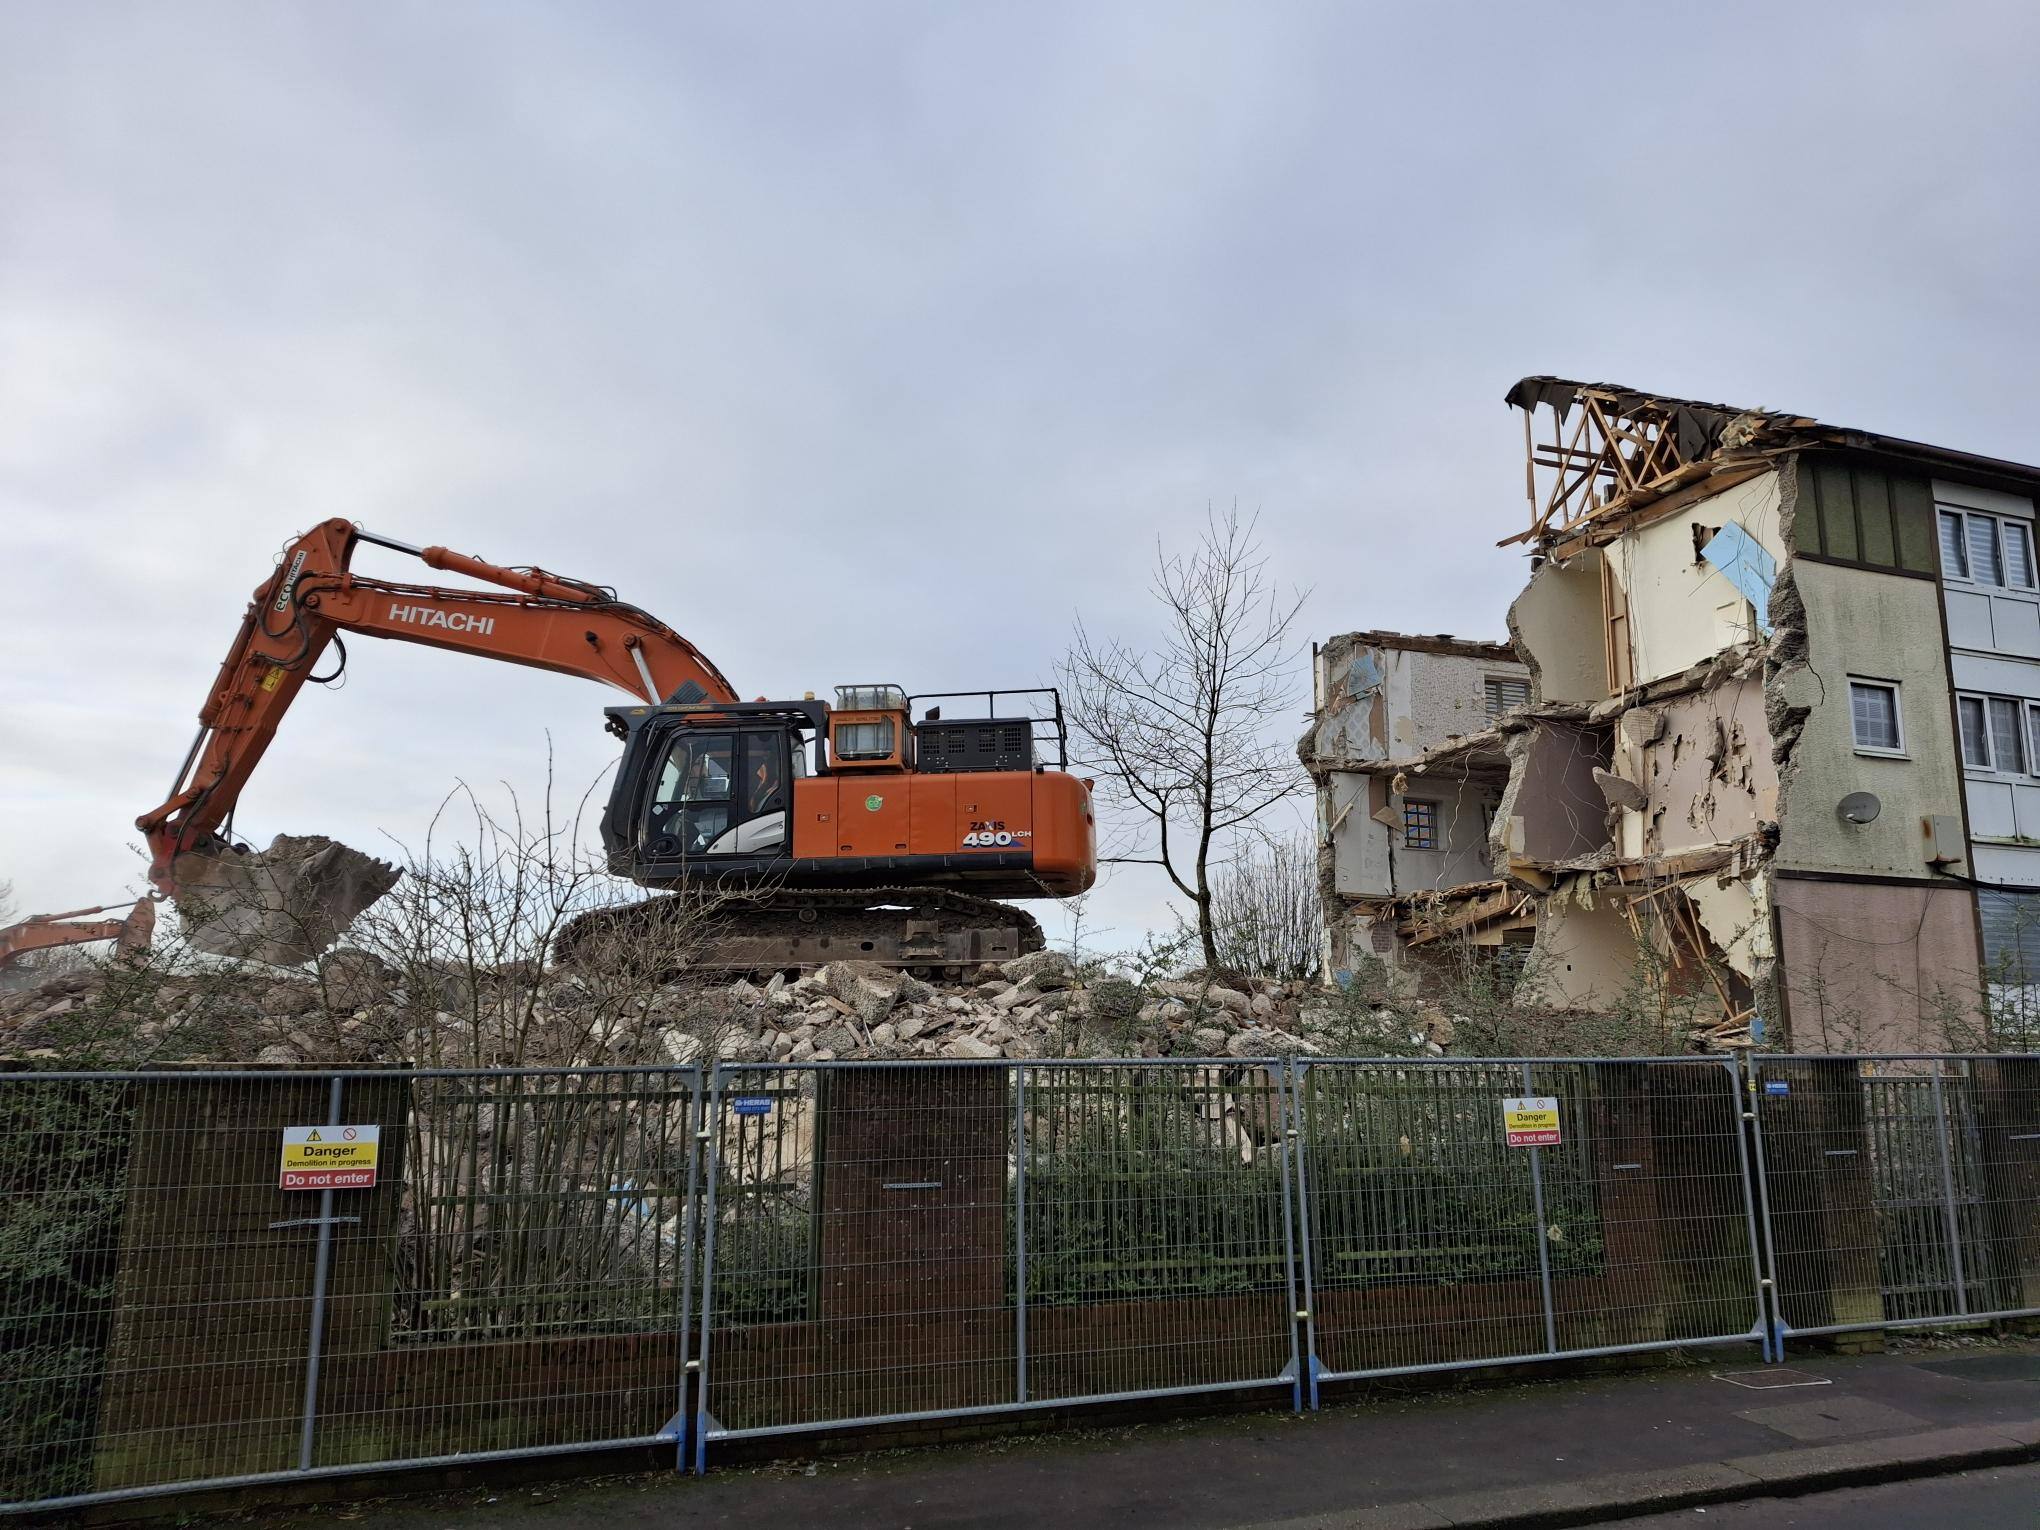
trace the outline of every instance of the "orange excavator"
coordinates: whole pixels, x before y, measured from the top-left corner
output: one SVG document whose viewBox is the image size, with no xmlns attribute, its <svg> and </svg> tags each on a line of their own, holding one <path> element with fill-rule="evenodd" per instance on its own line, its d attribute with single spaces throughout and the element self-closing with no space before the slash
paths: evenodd
<svg viewBox="0 0 2040 1530">
<path fill-rule="evenodd" d="M 604 587 L 533 568 L 506 568 L 439 547 L 413 547 L 335 518 L 293 540 L 254 597 L 199 716 L 200 728 L 164 802 L 136 820 L 149 845 L 152 893 L 125 922 L 68 923 L 96 910 L 36 918 L 0 931 L 0 965 L 28 950 L 111 937 L 145 944 L 156 898 L 176 899 L 187 933 L 204 949 L 286 963 L 310 959 L 396 881 L 396 871 L 331 841 L 283 841 L 259 854 L 233 842 L 230 815 L 286 712 L 306 682 L 333 680 L 345 663 L 344 634 L 366 634 L 595 679 L 627 693 L 631 703 L 606 708 L 606 727 L 624 746 L 600 830 L 610 870 L 646 887 L 717 898 L 717 938 L 707 965 L 767 971 L 849 957 L 930 970 L 1014 957 L 1043 944 L 1034 918 L 995 899 L 1074 896 L 1096 880 L 1095 826 L 1089 783 L 1069 774 L 1061 704 L 1052 689 L 910 696 L 897 685 L 841 686 L 834 707 L 813 700 L 743 702 L 718 668 L 685 637 Z M 361 577 L 349 565 L 362 543 L 396 551 L 495 588 L 455 589 Z M 584 917 L 569 941 L 649 925 L 665 898 Z M 330 649 L 339 661 L 327 675 L 314 673 Z"/>
</svg>

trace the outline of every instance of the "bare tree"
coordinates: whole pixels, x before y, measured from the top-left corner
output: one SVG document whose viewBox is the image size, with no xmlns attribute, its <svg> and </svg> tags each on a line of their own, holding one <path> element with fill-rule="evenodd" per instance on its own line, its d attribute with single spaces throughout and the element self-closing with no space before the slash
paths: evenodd
<svg viewBox="0 0 2040 1530">
<path fill-rule="evenodd" d="M 1271 581 L 1255 533 L 1257 523 L 1230 512 L 1210 515 L 1196 551 L 1175 555 L 1158 546 L 1151 592 L 1165 614 L 1165 632 L 1152 650 L 1094 636 L 1081 620 L 1060 670 L 1084 767 L 1096 771 L 1108 801 L 1117 811 L 1122 842 L 1107 847 L 1106 861 L 1160 866 L 1193 908 L 1206 966 L 1219 966 L 1212 873 L 1230 838 L 1272 805 L 1306 788 L 1307 780 L 1277 723 L 1286 723 L 1295 703 L 1291 630 L 1304 594 L 1280 592 Z"/>
<path fill-rule="evenodd" d="M 1300 837 L 1292 836 L 1249 845 L 1220 871 L 1214 885 L 1213 909 L 1218 955 L 1225 966 L 1244 973 L 1289 981 L 1315 978 L 1322 967 L 1324 946 L 1323 908 L 1315 847 Z"/>
</svg>

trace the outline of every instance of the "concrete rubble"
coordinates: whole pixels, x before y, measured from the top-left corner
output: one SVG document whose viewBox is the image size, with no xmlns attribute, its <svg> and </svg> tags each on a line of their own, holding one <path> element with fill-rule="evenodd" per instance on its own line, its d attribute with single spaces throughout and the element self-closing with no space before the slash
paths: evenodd
<svg viewBox="0 0 2040 1530">
<path fill-rule="evenodd" d="M 79 971 L 0 999 L 0 1056 L 52 1058 L 87 1012 L 128 1005 L 138 1047 L 164 1046 L 179 1035 L 205 1038 L 201 1054 L 178 1047 L 179 1058 L 287 1065 L 417 1062 L 486 1066 L 521 1060 L 577 1064 L 719 1060 L 792 1063 L 885 1059 L 1047 1059 L 1084 1056 L 1260 1057 L 1333 1051 L 1339 1016 L 1324 988 L 1252 977 L 1222 984 L 1194 978 L 1139 984 L 1081 972 L 1059 952 L 1041 952 L 978 970 L 965 982 L 940 986 L 871 963 L 844 960 L 795 976 L 667 984 L 616 1006 L 569 971 L 506 976 L 510 992 L 473 994 L 451 974 L 435 992 L 413 975 L 407 980 L 367 953 L 343 948 L 327 956 L 319 978 L 283 973 L 224 989 L 216 978 L 194 975 L 160 980 L 144 1005 L 122 997 L 103 969 Z"/>
<path fill-rule="evenodd" d="M 249 853 L 225 849 L 186 853 L 175 858 L 172 872 L 178 888 L 177 903 L 186 937 L 194 947 L 209 954 L 287 967 L 307 962 L 329 948 L 361 912 L 387 893 L 402 875 L 395 867 L 326 837 L 278 835 L 265 852 Z"/>
</svg>

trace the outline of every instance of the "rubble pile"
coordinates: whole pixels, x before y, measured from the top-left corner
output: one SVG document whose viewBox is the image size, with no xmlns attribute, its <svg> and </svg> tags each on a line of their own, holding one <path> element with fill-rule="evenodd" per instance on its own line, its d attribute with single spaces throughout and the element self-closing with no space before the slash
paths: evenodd
<svg viewBox="0 0 2040 1530">
<path fill-rule="evenodd" d="M 1081 969 L 1059 952 L 1039 951 L 940 986 L 866 961 L 839 961 L 801 974 L 708 981 L 696 977 L 619 995 L 574 970 L 504 971 L 468 981 L 452 975 L 400 974 L 364 951 L 330 952 L 316 973 L 224 982 L 218 974 L 184 974 L 124 992 L 113 968 L 81 970 L 0 998 L 0 1056 L 46 1059 L 62 1054 L 79 1028 L 125 1026 L 135 1055 L 285 1065 L 388 1063 L 473 1066 L 722 1061 L 794 1063 L 883 1059 L 975 1060 L 1126 1056 L 1259 1057 L 1338 1051 L 1336 1000 L 1317 985 L 1260 978 L 1155 980 L 1142 984 Z M 1421 1051 L 1439 1052 L 1435 1034 L 1410 1038 Z"/>
<path fill-rule="evenodd" d="M 1253 978 L 1236 987 L 1192 979 L 1155 982 L 1141 989 L 1123 979 L 1084 982 L 1065 956 L 1045 950 L 979 971 L 972 984 L 937 987 L 903 973 L 856 961 L 832 963 L 793 980 L 778 975 L 762 986 L 741 980 L 728 991 L 737 1004 L 735 1031 L 719 1050 L 724 1060 L 805 1062 L 838 1059 L 935 1057 L 965 1060 L 1103 1055 L 1258 1056 L 1319 1050 L 1301 1031 L 1300 1017 L 1308 986 Z M 693 1037 L 667 1033 L 678 1060 L 691 1060 Z"/>
</svg>

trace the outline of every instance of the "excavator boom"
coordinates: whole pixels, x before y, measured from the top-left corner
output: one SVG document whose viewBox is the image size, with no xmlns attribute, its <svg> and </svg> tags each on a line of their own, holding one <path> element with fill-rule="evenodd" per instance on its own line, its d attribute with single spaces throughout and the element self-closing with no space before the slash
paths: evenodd
<svg viewBox="0 0 2040 1530">
<path fill-rule="evenodd" d="M 35 916 L 0 929 L 0 970 L 8 969 L 33 952 L 91 942 L 115 940 L 124 952 L 148 947 L 154 927 L 155 911 L 152 900 L 136 900 L 127 916 L 121 919 L 89 919 L 125 905 L 103 905 L 56 914 Z"/>
<path fill-rule="evenodd" d="M 359 530 L 345 519 L 325 521 L 286 547 L 275 574 L 258 589 L 200 713 L 200 730 L 166 800 L 136 820 L 152 851 L 151 881 L 165 896 L 177 894 L 176 857 L 203 848 L 223 825 L 288 709 L 326 651 L 341 633 L 364 633 L 599 680 L 653 704 L 687 692 L 687 699 L 734 701 L 735 693 L 722 673 L 692 644 L 655 618 L 595 585 L 532 569 L 508 569 L 440 547 L 419 548 Z M 428 566 L 485 581 L 508 593 L 451 589 L 365 578 L 349 570 L 355 548 L 365 542 L 414 555 Z"/>
<path fill-rule="evenodd" d="M 309 959 L 395 883 L 394 868 L 329 840 L 284 837 L 259 855 L 239 852 L 218 837 L 293 701 L 315 670 L 330 647 L 345 655 L 342 635 L 359 633 L 461 652 L 602 681 L 641 701 L 735 699 L 728 681 L 700 651 L 672 629 L 600 586 L 535 569 L 510 569 L 440 547 L 412 547 L 336 519 L 320 524 L 285 547 L 275 573 L 258 588 L 201 709 L 199 731 L 166 799 L 137 820 L 151 851 L 149 878 L 159 897 L 178 898 L 188 936 L 202 949 L 284 963 Z M 407 553 L 433 568 L 483 581 L 496 589 L 456 589 L 362 577 L 351 570 L 352 555 L 363 542 Z M 46 922 L 32 932 L 44 945 L 106 938 L 92 926 L 71 925 L 52 932 Z"/>
</svg>

